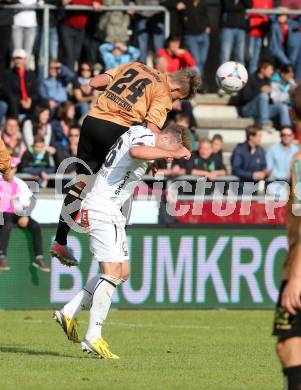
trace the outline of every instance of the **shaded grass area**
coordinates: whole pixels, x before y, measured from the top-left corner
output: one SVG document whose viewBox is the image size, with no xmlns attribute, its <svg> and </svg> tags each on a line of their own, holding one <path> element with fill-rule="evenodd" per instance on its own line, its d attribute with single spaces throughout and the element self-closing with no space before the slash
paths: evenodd
<svg viewBox="0 0 301 390">
<path fill-rule="evenodd" d="M 130 390 L 134 389 L 167 390 L 181 389 L 244 390 L 277 390 L 282 388 L 282 379 L 280 367 L 274 352 L 274 339 L 271 335 L 273 311 L 114 311 L 110 313 L 109 318 L 103 330 L 103 335 L 109 343 L 113 352 L 120 356 L 120 361 L 109 361 L 93 358 L 81 352 L 79 344 L 72 344 L 65 337 L 63 332 L 51 317 L 52 313 L 45 311 L 9 311 L 0 313 L 0 390 L 17 389 L 40 389 L 44 390 L 69 389 L 75 390 L 79 389 Z M 80 332 L 83 337 L 87 326 L 88 315 L 84 312 L 80 317 Z"/>
</svg>

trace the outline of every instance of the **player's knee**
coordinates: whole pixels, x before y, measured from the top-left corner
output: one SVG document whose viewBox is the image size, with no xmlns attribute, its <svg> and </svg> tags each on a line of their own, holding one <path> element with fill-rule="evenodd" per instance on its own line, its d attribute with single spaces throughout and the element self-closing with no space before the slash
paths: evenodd
<svg viewBox="0 0 301 390">
<path fill-rule="evenodd" d="M 266 93 L 262 92 L 258 95 L 258 99 L 262 102 L 270 101 L 269 100 L 269 95 Z"/>
<path fill-rule="evenodd" d="M 122 273 L 121 278 L 125 281 L 127 281 L 129 279 L 130 271 L 128 270 L 122 270 Z"/>
<path fill-rule="evenodd" d="M 289 361 L 291 356 L 293 352 L 293 347 L 291 341 L 290 343 L 290 339 L 281 339 L 277 341 L 276 348 L 276 352 L 279 359 L 282 364 L 284 365 Z"/>
<path fill-rule="evenodd" d="M 24 228 L 28 226 L 29 218 L 24 216 L 24 217 L 19 218 L 18 222 L 17 222 L 19 227 Z"/>
</svg>

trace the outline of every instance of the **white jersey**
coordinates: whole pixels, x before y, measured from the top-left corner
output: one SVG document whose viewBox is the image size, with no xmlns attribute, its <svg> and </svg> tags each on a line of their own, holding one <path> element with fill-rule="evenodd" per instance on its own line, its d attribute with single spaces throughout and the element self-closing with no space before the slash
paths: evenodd
<svg viewBox="0 0 301 390">
<path fill-rule="evenodd" d="M 106 216 L 111 217 L 121 216 L 120 209 L 124 203 L 132 194 L 137 184 L 144 175 L 147 169 L 149 161 L 133 159 L 130 155 L 130 150 L 133 146 L 143 144 L 149 146 L 155 146 L 155 134 L 150 130 L 142 126 L 133 126 L 117 140 L 108 153 L 105 161 L 97 175 L 91 190 L 85 198 L 82 204 L 82 209 L 89 210 L 89 215 L 93 218 L 107 220 Z"/>
</svg>

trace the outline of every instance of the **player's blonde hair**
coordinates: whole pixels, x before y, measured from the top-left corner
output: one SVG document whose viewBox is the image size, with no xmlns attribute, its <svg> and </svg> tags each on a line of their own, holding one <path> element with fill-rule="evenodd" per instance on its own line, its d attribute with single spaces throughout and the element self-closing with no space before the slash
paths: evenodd
<svg viewBox="0 0 301 390">
<path fill-rule="evenodd" d="M 201 83 L 199 74 L 193 71 L 181 70 L 180 71 L 174 72 L 169 74 L 168 76 L 171 81 L 172 82 L 178 85 L 179 85 L 180 89 L 181 98 L 184 99 L 188 99 L 192 98 L 200 87 Z"/>
<path fill-rule="evenodd" d="M 174 143 L 179 143 L 179 144 L 183 142 L 183 135 L 184 129 L 183 127 L 178 125 L 174 122 L 172 120 L 161 132 L 161 134 L 167 134 L 171 136 L 171 141 Z"/>
</svg>

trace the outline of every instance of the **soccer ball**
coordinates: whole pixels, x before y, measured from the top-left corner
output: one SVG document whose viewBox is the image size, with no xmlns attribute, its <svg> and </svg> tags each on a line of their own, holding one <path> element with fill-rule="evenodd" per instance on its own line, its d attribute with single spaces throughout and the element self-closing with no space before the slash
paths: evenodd
<svg viewBox="0 0 301 390">
<path fill-rule="evenodd" d="M 31 198 L 30 198 L 27 196 L 25 196 L 21 193 L 20 192 L 17 196 L 13 197 L 12 202 L 15 214 L 19 215 L 20 216 L 26 215 L 29 207 L 31 203 Z"/>
<path fill-rule="evenodd" d="M 246 84 L 248 79 L 248 73 L 245 67 L 241 64 L 233 61 L 229 61 L 221 65 L 218 69 L 216 73 L 216 80 L 218 87 L 222 89 L 229 94 L 240 91 Z"/>
</svg>

